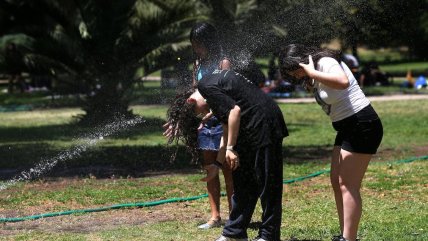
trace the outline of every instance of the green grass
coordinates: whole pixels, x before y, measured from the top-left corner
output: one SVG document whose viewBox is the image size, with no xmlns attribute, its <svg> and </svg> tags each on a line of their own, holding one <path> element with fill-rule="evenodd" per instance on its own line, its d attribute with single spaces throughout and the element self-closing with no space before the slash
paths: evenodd
<svg viewBox="0 0 428 241">
<path fill-rule="evenodd" d="M 86 209 L 122 203 L 144 202 L 177 197 L 188 197 L 205 193 L 205 184 L 198 180 L 205 175 L 194 165 L 188 163 L 189 158 L 181 147 L 178 160 L 170 164 L 168 150 L 164 146 L 165 140 L 161 135 L 166 109 L 166 105 L 133 106 L 133 111 L 147 119 L 147 123 L 107 138 L 96 147 L 76 158 L 59 164 L 52 174 L 76 167 L 96 165 L 127 169 L 121 173 L 108 174 L 105 180 L 95 173 L 54 179 L 42 178 L 32 181 L 21 182 L 0 192 L 0 216 L 13 217 L 75 209 Z M 428 161 L 417 161 L 406 164 L 389 164 L 384 162 L 403 159 L 417 154 L 416 149 L 428 146 L 428 107 L 425 100 L 378 102 L 372 103 L 382 119 L 385 134 L 379 153 L 369 167 L 363 187 L 365 210 L 360 229 L 360 237 L 364 240 L 428 240 L 426 226 L 428 197 L 425 190 L 428 183 Z M 101 213 L 48 218 L 44 220 L 5 225 L 1 230 L 13 233 L 3 236 L 7 240 L 190 240 L 201 240 L 214 239 L 222 229 L 215 229 L 202 232 L 194 228 L 209 216 L 207 198 L 196 201 L 133 210 L 111 211 Z M 0 168 L 31 167 L 41 159 L 52 156 L 77 144 L 76 138 L 90 130 L 71 124 L 75 115 L 82 113 L 78 108 L 0 113 Z M 329 119 L 316 104 L 280 104 L 291 134 L 284 140 L 284 179 L 291 179 L 329 168 L 328 158 L 335 135 Z M 298 239 L 328 240 L 338 231 L 333 199 L 327 174 L 312 179 L 285 186 L 283 207 L 282 238 L 286 240 L 294 237 Z M 71 231 L 64 227 L 69 223 L 87 222 L 88 218 L 112 220 L 119 217 L 125 220 L 135 216 L 134 212 L 148 218 L 133 224 L 119 222 L 113 225 L 86 230 L 84 226 L 77 226 Z M 259 221 L 261 213 L 259 207 L 254 215 L 254 222 Z M 249 229 L 250 238 L 256 236 L 256 228 Z M 147 177 L 151 170 L 161 174 Z M 168 175 L 163 174 L 166 169 Z"/>
<path fill-rule="evenodd" d="M 50 158 L 60 152 L 79 144 L 78 138 L 91 130 L 72 124 L 75 116 L 82 112 L 78 109 L 69 108 L 65 109 L 45 110 L 38 110 L 27 112 L 14 112 L 0 113 L 0 160 L 4 160 L 0 164 L 2 168 L 15 168 L 25 166 L 32 166 L 36 162 L 44 158 Z M 96 147 L 69 162 L 59 164 L 70 167 L 92 165 L 112 165 L 117 167 L 129 165 L 133 168 L 144 163 L 147 170 L 157 167 L 161 170 L 171 168 L 188 166 L 185 161 L 172 163 L 168 162 L 172 150 L 165 147 L 166 141 L 162 136 L 162 125 L 164 121 L 167 106 L 152 105 L 154 106 L 137 106 L 133 107 L 135 113 L 143 116 L 147 122 L 129 130 L 125 130 L 105 139 Z M 319 108 L 318 104 L 312 103 L 310 104 L 284 104 L 280 105 L 289 128 L 290 136 L 284 140 L 285 154 L 295 161 L 303 161 L 307 159 L 314 159 L 327 156 L 335 137 L 335 133 L 328 117 Z M 419 127 L 428 126 L 428 107 L 425 100 L 403 101 L 379 102 L 372 103 L 381 117 L 385 128 L 385 136 L 381 148 L 388 149 L 395 149 L 398 145 L 403 153 L 412 146 L 427 142 L 428 129 Z M 183 160 L 189 157 L 181 148 L 179 152 Z M 161 165 L 155 164 L 157 160 L 161 161 Z"/>
<path fill-rule="evenodd" d="M 426 229 L 427 216 L 425 215 L 428 198 L 424 193 L 427 182 L 428 165 L 426 161 L 417 161 L 410 163 L 402 164 L 373 163 L 369 167 L 362 189 L 364 201 L 364 211 L 359 233 L 360 238 L 364 240 L 426 240 L 428 236 Z M 76 205 L 79 199 L 90 200 L 77 204 L 88 206 L 114 202 L 126 203 L 135 200 L 141 201 L 167 197 L 196 195 L 204 191 L 204 185 L 196 180 L 201 176 L 192 174 L 168 177 L 157 177 L 127 180 L 93 180 L 89 179 L 79 180 L 64 189 L 47 191 L 44 185 L 56 187 L 54 182 L 21 184 L 8 190 L 0 195 L 10 197 L 27 195 L 29 199 L 38 200 L 33 202 L 22 200 L 15 206 L 11 204 L 7 205 L 7 209 L 16 209 L 24 214 L 26 209 L 31 209 L 31 205 L 44 205 L 44 202 L 54 203 L 58 208 L 63 210 Z M 10 240 L 184 240 L 201 240 L 214 239 L 221 232 L 220 228 L 203 231 L 197 230 L 196 226 L 208 216 L 208 207 L 206 198 L 191 202 L 174 204 L 143 209 L 138 212 L 145 215 L 153 213 L 158 215 L 167 212 L 177 212 L 178 215 L 168 214 L 172 216 L 162 221 L 149 221 L 142 225 L 121 225 L 87 233 L 78 231 L 57 233 L 47 230 L 30 231 L 33 228 L 25 228 L 18 234 L 9 236 Z M 285 186 L 283 198 L 283 217 L 281 235 L 285 241 L 292 237 L 300 240 L 328 240 L 338 231 L 333 199 L 327 174 L 313 179 Z M 57 226 L 68 220 L 85 219 L 85 215 L 59 218 L 49 218 L 44 221 L 36 222 L 40 225 L 53 219 L 57 219 Z M 123 214 L 126 219 L 126 213 L 114 213 L 117 211 L 108 211 L 103 214 L 113 218 Z M 259 206 L 253 216 L 253 222 L 258 223 L 261 213 Z M 255 237 L 257 233 L 256 227 L 248 229 L 250 237 Z M 286 173 L 292 171 L 294 167 L 285 165 Z M 98 202 L 97 196 L 101 196 L 105 202 Z M 202 213 L 196 218 L 192 213 Z M 144 191 L 151 194 L 140 196 Z M 9 230 L 13 230 L 13 225 L 9 225 Z M 226 203 L 225 197 L 221 203 Z M 149 185 L 154 190 L 148 189 Z M 6 207 L 3 202 L 1 207 Z M 70 196 L 67 200 L 64 196 Z"/>
<path fill-rule="evenodd" d="M 380 69 L 391 74 L 397 73 L 405 73 L 409 70 L 414 71 L 421 72 L 425 73 L 425 77 L 428 77 L 428 62 L 412 62 L 408 63 L 404 63 L 388 64 L 384 64 L 380 65 Z M 417 77 L 419 76 L 414 76 Z"/>
<path fill-rule="evenodd" d="M 376 49 L 358 48 L 358 53 L 361 61 L 364 62 L 369 62 L 373 61 L 380 62 L 384 62 L 403 61 L 408 53 L 405 51 L 394 49 Z"/>
</svg>

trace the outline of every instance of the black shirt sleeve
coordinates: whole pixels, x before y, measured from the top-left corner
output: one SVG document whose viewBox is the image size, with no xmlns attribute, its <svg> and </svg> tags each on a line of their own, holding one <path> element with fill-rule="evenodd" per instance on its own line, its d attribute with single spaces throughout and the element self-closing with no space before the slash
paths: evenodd
<svg viewBox="0 0 428 241">
<path fill-rule="evenodd" d="M 236 105 L 241 109 L 240 116 L 241 114 L 239 133 L 237 141 L 237 146 L 258 147 L 264 146 L 280 140 L 288 134 L 282 113 L 278 105 L 272 98 L 268 96 L 246 78 L 240 74 L 232 71 L 225 70 L 221 71 L 215 71 L 211 74 L 204 77 L 198 84 L 198 88 L 201 94 L 206 100 L 214 115 L 223 123 L 227 124 L 230 112 Z"/>
<path fill-rule="evenodd" d="M 201 81 L 199 85 L 198 84 L 198 89 L 203 97 L 205 98 L 214 115 L 223 123 L 227 124 L 230 111 L 234 108 L 236 104 L 235 100 L 226 94 L 226 90 L 222 89 L 219 84 L 212 84 Z"/>
</svg>

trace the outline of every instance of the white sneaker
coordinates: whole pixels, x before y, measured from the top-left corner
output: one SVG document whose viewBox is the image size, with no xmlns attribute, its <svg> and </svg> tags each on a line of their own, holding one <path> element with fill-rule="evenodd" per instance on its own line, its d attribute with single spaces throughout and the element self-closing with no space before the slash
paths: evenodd
<svg viewBox="0 0 428 241">
<path fill-rule="evenodd" d="M 245 238 L 243 239 L 238 239 L 226 237 L 222 235 L 220 237 L 215 240 L 216 241 L 247 241 L 249 240 Z"/>
</svg>

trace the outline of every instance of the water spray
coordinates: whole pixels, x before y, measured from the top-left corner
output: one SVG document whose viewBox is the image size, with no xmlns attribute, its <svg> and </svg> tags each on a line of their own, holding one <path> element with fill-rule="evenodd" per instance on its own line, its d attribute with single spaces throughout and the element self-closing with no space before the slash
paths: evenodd
<svg viewBox="0 0 428 241">
<path fill-rule="evenodd" d="M 146 122 L 141 117 L 137 117 L 132 119 L 119 118 L 103 126 L 96 127 L 94 131 L 92 131 L 81 137 L 77 138 L 77 140 L 83 140 L 83 143 L 77 145 L 67 150 L 61 152 L 57 155 L 51 158 L 47 159 L 43 159 L 35 165 L 35 167 L 29 169 L 22 172 L 10 180 L 9 180 L 4 183 L 0 184 L 0 191 L 4 190 L 13 185 L 21 181 L 33 179 L 38 177 L 42 175 L 50 170 L 59 162 L 63 162 L 71 159 L 80 155 L 91 147 L 96 145 L 98 142 L 103 140 L 104 138 L 124 129 L 129 128 L 141 123 Z"/>
</svg>

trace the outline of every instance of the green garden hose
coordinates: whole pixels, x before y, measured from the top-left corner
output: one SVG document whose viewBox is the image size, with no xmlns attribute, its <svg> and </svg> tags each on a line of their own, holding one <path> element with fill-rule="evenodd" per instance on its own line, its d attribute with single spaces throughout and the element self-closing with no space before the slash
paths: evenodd
<svg viewBox="0 0 428 241">
<path fill-rule="evenodd" d="M 66 215 L 87 213 L 96 212 L 106 211 L 116 209 L 127 208 L 144 207 L 148 207 L 160 205 L 169 203 L 180 202 L 191 201 L 203 198 L 208 197 L 208 194 L 204 194 L 202 195 L 184 198 L 174 198 L 156 201 L 137 203 L 118 204 L 110 206 L 90 209 L 71 210 L 67 211 L 48 213 L 36 215 L 20 217 L 12 218 L 0 218 L 0 223 L 13 222 L 18 222 L 30 220 L 34 220 L 42 218 L 60 216 Z M 313 173 L 309 175 L 295 178 L 283 181 L 284 184 L 288 184 L 300 181 L 318 176 L 330 172 L 330 170 L 326 169 Z M 397 164 L 404 163 L 409 163 L 418 160 L 427 160 L 428 156 L 421 156 L 408 159 L 400 160 L 392 162 Z M 226 194 L 222 193 L 223 197 Z"/>
</svg>

